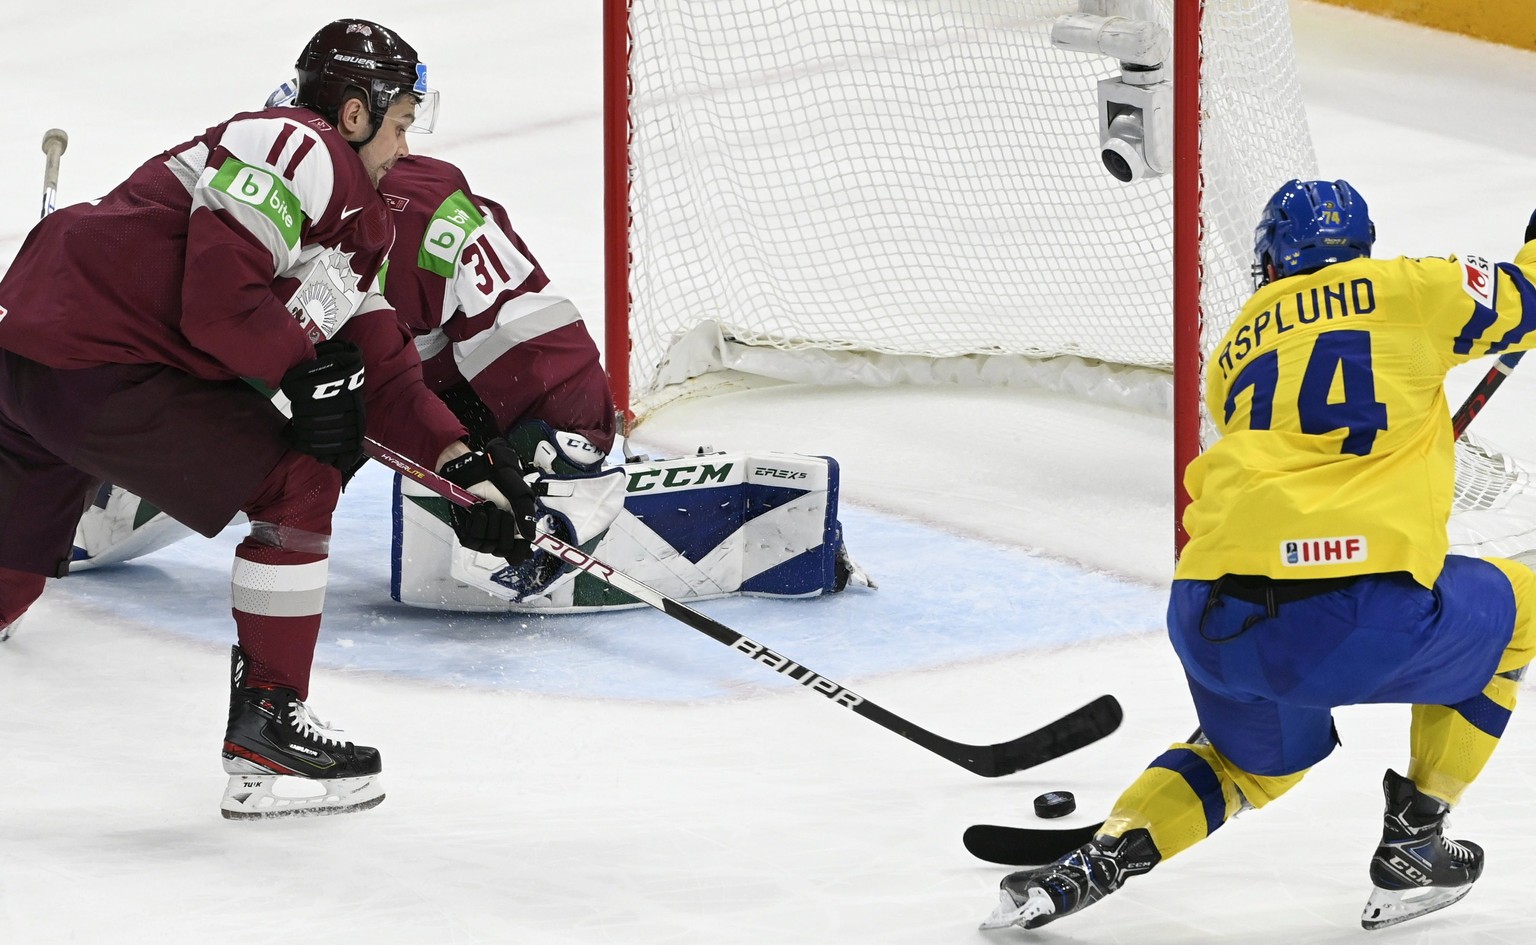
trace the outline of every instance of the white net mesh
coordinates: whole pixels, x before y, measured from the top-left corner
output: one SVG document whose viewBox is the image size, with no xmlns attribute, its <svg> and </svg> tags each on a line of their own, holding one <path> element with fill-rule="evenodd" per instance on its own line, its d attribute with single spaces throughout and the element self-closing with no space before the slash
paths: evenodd
<svg viewBox="0 0 1536 945">
<path fill-rule="evenodd" d="M 741 344 L 787 350 L 810 348 L 940 358 L 969 355 L 1069 356 L 1167 370 L 1171 367 L 1171 182 L 1167 176 L 1121 185 L 1099 163 L 1096 82 L 1120 70 L 1112 58 L 1051 48 L 1050 25 L 1079 6 L 1062 0 L 818 0 L 768 5 L 754 0 L 636 0 L 632 12 L 632 379 L 638 407 L 662 384 L 661 369 L 676 338 L 703 322 Z M 1313 172 L 1314 160 L 1296 79 L 1285 0 L 1208 0 L 1205 21 L 1206 311 L 1221 322 L 1208 332 L 1214 339 L 1248 293 L 1253 221 L 1278 182 Z M 1172 0 L 1150 5 L 1166 24 Z"/>
</svg>

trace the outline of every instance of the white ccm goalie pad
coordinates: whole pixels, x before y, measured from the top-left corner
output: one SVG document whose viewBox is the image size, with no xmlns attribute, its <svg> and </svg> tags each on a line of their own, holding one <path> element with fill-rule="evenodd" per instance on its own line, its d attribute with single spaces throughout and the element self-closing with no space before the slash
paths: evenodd
<svg viewBox="0 0 1536 945">
<path fill-rule="evenodd" d="M 714 453 L 672 460 L 630 462 L 607 473 L 622 472 L 623 507 L 607 531 L 595 537 L 577 534 L 575 544 L 637 580 L 674 599 L 688 601 L 728 596 L 811 597 L 839 589 L 847 582 L 874 585 L 847 559 L 837 518 L 838 466 L 828 457 L 764 452 L 760 453 Z M 567 613 L 647 606 L 583 572 L 549 568 L 527 587 L 531 564 L 512 569 L 502 559 L 461 549 L 447 520 L 447 502 L 419 485 L 397 478 L 394 502 L 393 599 L 415 606 L 454 611 Z"/>
<path fill-rule="evenodd" d="M 103 483 L 77 525 L 69 571 L 76 572 L 118 563 L 148 554 L 194 534 L 193 530 L 121 487 Z"/>
</svg>

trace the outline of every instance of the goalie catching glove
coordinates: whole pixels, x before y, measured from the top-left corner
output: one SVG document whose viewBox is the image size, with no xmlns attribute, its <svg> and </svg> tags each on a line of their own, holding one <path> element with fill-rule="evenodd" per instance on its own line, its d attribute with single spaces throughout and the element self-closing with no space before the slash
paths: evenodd
<svg viewBox="0 0 1536 945">
<path fill-rule="evenodd" d="M 315 344 L 316 358 L 290 368 L 282 377 L 280 388 L 290 402 L 291 418 L 284 431 L 285 438 L 291 448 L 350 474 L 364 462 L 363 441 L 366 429 L 363 358 L 357 346 L 349 342 L 332 339 Z"/>
<path fill-rule="evenodd" d="M 533 490 L 524 477 L 525 473 L 517 454 L 505 439 L 497 438 L 487 443 L 483 451 L 476 451 L 448 460 L 439 471 L 443 477 L 484 500 L 466 508 L 455 505 L 452 509 L 452 524 L 459 541 L 464 547 L 477 552 L 495 555 L 514 565 L 525 562 L 532 554 L 531 541 L 535 534 L 536 509 Z"/>
</svg>

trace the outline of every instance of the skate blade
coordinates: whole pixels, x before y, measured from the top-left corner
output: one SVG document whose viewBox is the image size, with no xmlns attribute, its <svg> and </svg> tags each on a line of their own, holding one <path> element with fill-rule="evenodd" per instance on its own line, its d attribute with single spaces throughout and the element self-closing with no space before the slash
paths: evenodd
<svg viewBox="0 0 1536 945">
<path fill-rule="evenodd" d="M 350 778 L 316 779 L 274 774 L 231 774 L 221 805 L 222 817 L 234 820 L 258 820 L 284 817 L 334 815 L 367 810 L 379 805 L 385 797 L 379 775 Z"/>
<path fill-rule="evenodd" d="M 985 931 L 997 930 L 1014 926 L 1027 927 L 1026 923 L 1042 916 L 1052 915 L 1056 908 L 1045 891 L 1037 887 L 1029 889 L 1026 899 L 1022 902 L 1017 901 L 1007 890 L 1000 890 L 1000 903 L 988 918 L 981 923 L 979 929 Z"/>
<path fill-rule="evenodd" d="M 1471 884 L 1457 887 L 1429 887 L 1425 889 L 1390 890 L 1379 887 L 1374 888 L 1360 920 L 1364 929 L 1371 930 L 1386 928 L 1444 908 L 1460 900 L 1471 890 Z M 1406 898 L 1411 894 L 1420 894 L 1412 898 Z"/>
</svg>

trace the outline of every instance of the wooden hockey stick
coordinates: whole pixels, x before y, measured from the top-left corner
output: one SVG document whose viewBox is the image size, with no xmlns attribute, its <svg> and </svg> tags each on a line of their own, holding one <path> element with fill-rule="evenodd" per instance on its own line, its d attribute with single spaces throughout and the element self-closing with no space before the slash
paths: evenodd
<svg viewBox="0 0 1536 945">
<path fill-rule="evenodd" d="M 554 536 L 541 532 L 532 541 L 533 546 L 641 601 L 803 686 L 960 766 L 986 778 L 1006 775 L 1052 760 L 1107 736 L 1118 727 L 1123 716 L 1116 698 L 1107 694 L 1036 730 L 1011 741 L 989 745 L 969 745 L 946 739 L 918 726 L 779 653 L 670 598 Z M 483 500 L 371 439 L 363 440 L 367 455 L 454 503 L 466 507 Z"/>
</svg>

